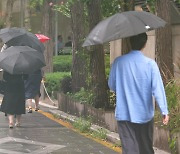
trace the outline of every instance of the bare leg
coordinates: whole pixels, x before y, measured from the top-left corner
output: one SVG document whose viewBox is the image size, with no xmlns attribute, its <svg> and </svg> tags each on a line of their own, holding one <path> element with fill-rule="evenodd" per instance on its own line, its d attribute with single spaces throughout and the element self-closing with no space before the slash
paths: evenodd
<svg viewBox="0 0 180 154">
<path fill-rule="evenodd" d="M 21 115 L 16 115 L 16 121 L 15 126 L 19 127 L 20 125 Z"/>
<path fill-rule="evenodd" d="M 38 111 L 39 109 L 39 95 L 40 94 L 36 95 L 34 99 L 35 101 L 35 111 Z"/>
<path fill-rule="evenodd" d="M 27 99 L 26 101 L 28 105 L 28 113 L 32 113 L 32 99 Z"/>
<path fill-rule="evenodd" d="M 14 115 L 12 115 L 8 114 L 9 124 L 9 128 L 13 128 L 14 120 Z"/>
</svg>

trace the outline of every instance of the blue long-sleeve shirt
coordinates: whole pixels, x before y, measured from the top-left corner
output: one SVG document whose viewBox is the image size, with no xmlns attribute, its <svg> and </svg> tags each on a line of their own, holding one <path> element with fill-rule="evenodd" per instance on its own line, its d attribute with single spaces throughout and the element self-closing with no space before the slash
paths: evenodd
<svg viewBox="0 0 180 154">
<path fill-rule="evenodd" d="M 141 51 L 136 51 L 134 50 L 127 54 L 119 57 L 115 59 L 114 63 L 112 65 L 109 77 L 108 84 L 110 89 L 116 93 L 116 103 L 115 114 L 116 120 L 121 121 L 121 120 L 125 121 L 129 121 L 135 123 L 145 123 L 149 121 L 153 118 L 154 114 L 154 109 L 152 97 L 153 95 L 161 111 L 162 115 L 168 114 L 167 103 L 165 92 L 162 80 L 159 69 L 155 61 L 147 57 L 145 57 Z"/>
</svg>

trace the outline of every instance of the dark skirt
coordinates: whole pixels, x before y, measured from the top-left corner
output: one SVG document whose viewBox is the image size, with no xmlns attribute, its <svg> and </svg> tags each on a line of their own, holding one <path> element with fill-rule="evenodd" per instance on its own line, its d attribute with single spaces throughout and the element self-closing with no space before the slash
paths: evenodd
<svg viewBox="0 0 180 154">
<path fill-rule="evenodd" d="M 4 78 L 7 82 L 5 90 L 4 95 L 1 106 L 0 111 L 4 112 L 5 113 L 14 115 L 15 114 L 19 115 L 21 114 L 25 114 L 25 96 L 24 85 L 24 81 L 22 75 L 12 75 L 5 73 L 4 72 L 5 77 Z"/>
</svg>

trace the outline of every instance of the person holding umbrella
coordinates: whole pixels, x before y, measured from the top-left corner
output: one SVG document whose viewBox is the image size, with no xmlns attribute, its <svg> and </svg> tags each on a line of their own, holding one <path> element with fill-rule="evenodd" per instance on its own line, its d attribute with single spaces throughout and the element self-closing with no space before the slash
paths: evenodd
<svg viewBox="0 0 180 154">
<path fill-rule="evenodd" d="M 27 46 L 10 46 L 2 52 L 0 52 L 0 69 L 1 67 L 4 71 L 3 76 L 4 79 L 7 83 L 2 103 L 0 111 L 1 111 L 8 114 L 9 120 L 9 128 L 13 128 L 14 122 L 13 118 L 15 117 L 12 115 L 16 115 L 16 126 L 20 126 L 20 122 L 21 114 L 25 114 L 25 97 L 24 80 L 28 76 L 24 74 L 30 74 L 35 71 L 45 66 L 45 62 L 44 55 L 36 50 Z"/>
<path fill-rule="evenodd" d="M 41 95 L 40 90 L 41 83 L 43 75 L 42 76 L 42 72 L 40 69 L 36 71 L 28 75 L 27 81 L 26 79 L 24 82 L 25 88 L 25 95 L 26 101 L 28 105 L 28 113 L 32 113 L 32 101 L 34 98 L 35 102 L 35 111 L 38 111 L 39 109 L 39 99 Z"/>
<path fill-rule="evenodd" d="M 9 123 L 9 128 L 13 128 L 14 124 L 14 117 L 16 114 L 16 121 L 15 126 L 19 127 L 20 125 L 21 115 L 24 114 L 25 114 L 25 95 L 24 84 L 24 80 L 26 77 L 26 75 L 20 74 L 11 74 L 5 71 L 4 70 L 3 77 L 3 78 L 6 82 L 6 86 L 3 99 L 2 102 L 0 110 L 8 115 Z"/>
<path fill-rule="evenodd" d="M 24 81 L 25 87 L 25 95 L 26 101 L 28 105 L 28 113 L 32 113 L 32 102 L 34 98 L 35 104 L 35 111 L 38 111 L 39 109 L 39 101 L 41 94 L 40 92 L 41 82 L 43 78 L 43 71 L 41 69 L 37 69 L 39 70 L 32 72 L 34 73 L 29 74 L 27 80 Z M 40 42 L 43 43 L 49 40 L 49 39 L 51 39 L 46 36 L 42 34 L 35 34 Z"/>
<path fill-rule="evenodd" d="M 108 82 L 109 88 L 116 93 L 116 102 L 115 115 L 118 125 L 118 131 L 121 141 L 123 154 L 154 154 L 153 145 L 153 125 L 154 109 L 152 95 L 154 97 L 161 112 L 162 116 L 162 120 L 163 124 L 167 125 L 169 120 L 167 102 L 164 88 L 160 72 L 157 65 L 155 61 L 151 59 L 144 56 L 142 51 L 146 44 L 147 40 L 147 36 L 146 32 L 141 34 L 130 37 L 130 42 L 132 50 L 127 54 L 116 58 L 113 63 L 111 69 Z"/>
</svg>

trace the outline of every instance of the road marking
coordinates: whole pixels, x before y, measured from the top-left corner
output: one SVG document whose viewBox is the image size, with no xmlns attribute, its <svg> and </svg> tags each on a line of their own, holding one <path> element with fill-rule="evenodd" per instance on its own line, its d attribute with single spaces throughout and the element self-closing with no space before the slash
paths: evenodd
<svg viewBox="0 0 180 154">
<path fill-rule="evenodd" d="M 8 142 L 12 144 L 13 141 L 14 147 L 17 143 L 18 145 L 20 144 L 22 145 L 21 149 L 26 150 L 26 152 L 14 151 L 0 148 L 0 152 L 4 153 L 5 154 L 13 153 L 14 154 L 23 154 L 27 153 L 27 150 L 29 154 L 42 154 L 49 153 L 62 148 L 67 147 L 63 145 L 60 145 L 48 143 L 41 142 L 29 140 L 17 138 L 11 137 L 5 137 L 7 138 L 2 138 L 0 141 L 0 146 L 5 143 L 7 148 L 7 146 Z M 24 149 L 23 144 L 28 144 L 29 146 L 33 146 L 33 145 L 37 147 L 39 146 L 40 147 L 35 150 Z"/>
</svg>

